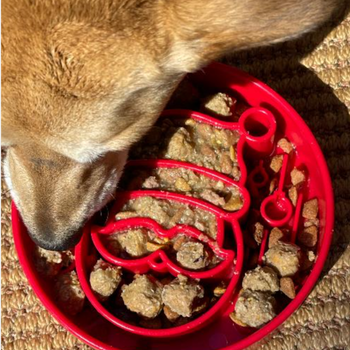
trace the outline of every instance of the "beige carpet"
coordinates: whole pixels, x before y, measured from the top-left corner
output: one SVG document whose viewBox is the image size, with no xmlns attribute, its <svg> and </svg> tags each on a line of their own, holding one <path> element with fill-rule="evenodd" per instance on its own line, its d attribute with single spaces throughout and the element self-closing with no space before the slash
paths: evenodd
<svg viewBox="0 0 350 350">
<path fill-rule="evenodd" d="M 283 328 L 275 332 L 259 346 L 259 350 L 303 350 L 350 349 L 350 160 L 350 15 L 334 28 L 334 23 L 313 34 L 295 42 L 268 48 L 239 53 L 227 59 L 226 63 L 238 66 L 265 82 L 287 99 L 305 119 L 318 139 L 328 162 L 333 181 L 336 205 L 336 221 L 333 244 L 323 275 L 318 284 L 301 308 L 285 323 Z M 11 233 L 10 210 L 10 196 L 2 183 L 2 239 L 1 243 L 2 257 L 2 350 L 58 350 L 90 349 L 62 328 L 41 305 L 29 286 L 18 262 Z"/>
</svg>

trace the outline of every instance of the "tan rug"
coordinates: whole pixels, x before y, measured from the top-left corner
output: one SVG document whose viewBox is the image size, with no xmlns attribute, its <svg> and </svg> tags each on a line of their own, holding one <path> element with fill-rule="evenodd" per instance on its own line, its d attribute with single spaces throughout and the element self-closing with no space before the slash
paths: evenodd
<svg viewBox="0 0 350 350">
<path fill-rule="evenodd" d="M 265 82 L 287 99 L 305 119 L 318 139 L 328 162 L 333 181 L 336 205 L 336 221 L 333 244 L 329 258 L 319 283 L 301 308 L 285 323 L 283 328 L 273 333 L 269 339 L 258 347 L 262 350 L 307 350 L 350 349 L 350 160 L 350 15 L 329 33 L 335 24 L 327 26 L 320 31 L 295 42 L 281 45 L 275 47 L 243 52 L 227 59 L 225 62 L 240 67 Z M 58 350 L 91 349 L 62 328 L 41 305 L 29 286 L 18 262 L 11 233 L 10 208 L 10 196 L 2 183 L 2 239 L 1 243 L 2 281 L 2 350 Z"/>
</svg>

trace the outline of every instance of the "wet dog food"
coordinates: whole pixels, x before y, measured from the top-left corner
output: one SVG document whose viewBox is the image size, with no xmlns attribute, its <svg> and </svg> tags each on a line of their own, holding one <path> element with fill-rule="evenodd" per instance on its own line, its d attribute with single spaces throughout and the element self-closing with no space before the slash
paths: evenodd
<svg viewBox="0 0 350 350">
<path fill-rule="evenodd" d="M 160 158 L 170 159 L 192 163 L 201 166 L 218 171 L 229 176 L 238 181 L 241 176 L 237 161 L 236 152 L 236 146 L 239 139 L 239 135 L 238 131 L 217 128 L 208 124 L 198 122 L 192 119 L 180 120 L 161 119 L 158 125 L 152 128 L 150 132 L 145 139 L 131 150 L 131 158 L 135 159 L 144 158 Z"/>
<path fill-rule="evenodd" d="M 132 170 L 128 170 L 121 181 L 121 187 L 127 190 L 148 189 L 157 189 L 171 191 L 184 194 L 205 200 L 228 211 L 236 211 L 242 208 L 243 202 L 238 188 L 233 186 L 228 186 L 221 181 L 217 181 L 209 177 L 184 168 L 156 168 L 158 169 L 140 171 L 140 169 Z"/>
<path fill-rule="evenodd" d="M 300 262 L 301 250 L 297 245 L 279 241 L 274 245 L 265 253 L 264 260 L 265 264 L 271 267 L 277 271 L 280 277 L 285 277 L 292 276 L 298 271 L 300 266 Z"/>
<path fill-rule="evenodd" d="M 122 277 L 122 273 L 121 268 L 110 264 L 100 259 L 95 265 L 90 275 L 90 284 L 92 289 L 101 301 L 104 301 L 116 291 L 121 281 Z"/>
<path fill-rule="evenodd" d="M 60 252 L 47 250 L 37 246 L 35 251 L 34 258 L 34 263 L 37 271 L 42 275 L 48 277 L 53 277 L 57 276 L 60 272 L 69 266 L 74 260 L 74 256 L 71 251 L 64 251 Z"/>
<path fill-rule="evenodd" d="M 244 289 L 249 289 L 254 291 L 269 292 L 275 293 L 275 292 L 279 291 L 279 280 L 276 272 L 271 268 L 267 266 L 262 267 L 258 266 L 254 270 L 248 271 L 245 275 L 243 280 L 242 285 Z"/>
<path fill-rule="evenodd" d="M 168 237 L 159 237 L 153 232 L 144 228 L 137 228 L 119 232 L 109 235 L 105 235 L 104 240 L 104 244 L 109 252 L 124 259 L 129 259 L 142 257 L 151 253 L 159 249 L 166 249 L 170 258 L 179 263 L 183 267 L 192 270 L 201 270 L 207 268 L 213 268 L 221 261 L 206 244 L 200 242 L 183 234 L 179 234 L 170 240 Z"/>
<path fill-rule="evenodd" d="M 199 242 L 193 242 L 189 241 L 181 245 L 179 249 L 176 254 L 176 260 L 185 268 L 194 270 L 198 270 L 203 269 L 209 265 L 210 261 L 209 255 L 205 248 L 203 244 Z"/>
<path fill-rule="evenodd" d="M 152 276 L 148 275 L 136 275 L 134 281 L 128 285 L 124 285 L 122 288 L 122 293 L 121 295 L 125 305 L 130 311 L 134 312 L 143 317 L 150 319 L 154 318 L 159 315 L 162 310 L 163 305 L 162 298 L 162 293 L 163 285 Z"/>
<path fill-rule="evenodd" d="M 237 100 L 232 98 L 228 95 L 224 93 L 220 92 L 215 94 L 207 96 L 202 101 L 200 109 L 200 112 L 216 117 L 231 117 L 233 113 L 232 111 Z"/>
<path fill-rule="evenodd" d="M 203 303 L 205 302 L 204 295 L 204 288 L 200 285 L 198 281 L 194 280 L 190 280 L 184 276 L 180 275 L 170 283 L 164 286 L 162 294 L 164 305 L 168 307 L 172 312 L 184 317 L 191 317 L 194 313 L 199 311 L 203 309 Z"/>
<path fill-rule="evenodd" d="M 231 316 L 234 321 L 238 321 L 241 325 L 253 327 L 260 327 L 268 322 L 276 316 L 276 300 L 271 294 L 267 292 L 255 291 L 248 289 L 246 290 L 242 290 L 237 301 L 235 306 L 235 310 Z"/>
<path fill-rule="evenodd" d="M 293 151 L 293 147 L 291 143 L 285 138 L 283 138 L 279 140 L 277 144 L 285 153 L 289 154 Z"/>
<path fill-rule="evenodd" d="M 182 224 L 192 226 L 205 233 L 212 238 L 216 239 L 217 229 L 216 219 L 214 215 L 201 209 L 190 206 L 186 204 L 173 201 L 154 198 L 149 196 L 144 197 L 141 197 L 128 201 L 123 207 L 120 212 L 116 214 L 116 220 L 118 220 L 133 217 L 145 217 L 153 219 L 165 228 L 169 229 L 177 224 Z"/>
</svg>

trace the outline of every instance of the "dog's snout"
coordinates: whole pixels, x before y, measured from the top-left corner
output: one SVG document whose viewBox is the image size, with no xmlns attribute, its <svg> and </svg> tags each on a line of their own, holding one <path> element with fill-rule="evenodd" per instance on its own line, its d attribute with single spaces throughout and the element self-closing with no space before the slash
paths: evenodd
<svg viewBox="0 0 350 350">
<path fill-rule="evenodd" d="M 82 235 L 82 229 L 75 232 L 59 233 L 47 229 L 39 234 L 33 234 L 29 233 L 34 242 L 42 248 L 55 251 L 60 251 L 67 250 L 74 247 L 79 241 Z"/>
</svg>

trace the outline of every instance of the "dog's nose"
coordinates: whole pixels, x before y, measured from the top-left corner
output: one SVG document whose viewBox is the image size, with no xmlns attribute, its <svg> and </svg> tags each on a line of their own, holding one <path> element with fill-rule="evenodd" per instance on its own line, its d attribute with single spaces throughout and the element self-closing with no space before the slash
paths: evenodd
<svg viewBox="0 0 350 350">
<path fill-rule="evenodd" d="M 64 234 L 58 234 L 55 232 L 51 232 L 47 230 L 45 232 L 39 235 L 29 233 L 33 241 L 40 247 L 48 250 L 59 251 L 67 250 L 74 247 L 80 240 L 83 231 L 81 230 Z"/>
</svg>

